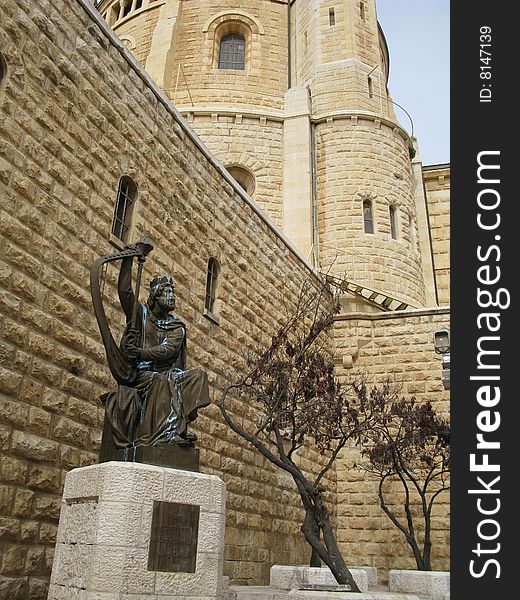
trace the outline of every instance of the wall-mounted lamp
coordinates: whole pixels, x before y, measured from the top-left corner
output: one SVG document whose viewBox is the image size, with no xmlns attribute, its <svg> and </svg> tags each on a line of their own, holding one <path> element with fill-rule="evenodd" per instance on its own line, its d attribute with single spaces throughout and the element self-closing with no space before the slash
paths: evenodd
<svg viewBox="0 0 520 600">
<path fill-rule="evenodd" d="M 439 330 L 434 333 L 434 339 L 435 351 L 440 354 L 446 354 L 450 352 L 450 334 L 448 330 Z"/>
<path fill-rule="evenodd" d="M 435 352 L 442 355 L 441 363 L 442 367 L 441 376 L 441 380 L 445 389 L 450 389 L 450 369 L 451 365 L 450 354 L 450 332 L 447 330 L 441 330 L 434 332 L 434 342 Z"/>
</svg>

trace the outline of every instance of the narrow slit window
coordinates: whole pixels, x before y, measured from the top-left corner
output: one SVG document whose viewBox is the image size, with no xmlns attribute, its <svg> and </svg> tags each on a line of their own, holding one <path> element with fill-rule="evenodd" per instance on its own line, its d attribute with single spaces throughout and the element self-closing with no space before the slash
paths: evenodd
<svg viewBox="0 0 520 600">
<path fill-rule="evenodd" d="M 368 200 L 363 202 L 363 209 L 364 229 L 365 233 L 374 234 L 373 212 L 372 207 L 372 202 Z"/>
<path fill-rule="evenodd" d="M 413 217 L 409 214 L 408 221 L 409 233 L 410 245 L 413 251 L 416 249 L 416 240 L 415 227 L 415 223 Z"/>
<path fill-rule="evenodd" d="M 206 285 L 205 310 L 212 314 L 216 314 L 216 299 L 218 279 L 220 268 L 218 262 L 215 258 L 210 258 L 208 262 L 207 277 Z"/>
<path fill-rule="evenodd" d="M 245 70 L 245 59 L 246 41 L 244 36 L 236 33 L 231 33 L 223 37 L 220 43 L 219 63 L 217 68 L 227 70 Z"/>
<path fill-rule="evenodd" d="M 1 88 L 3 83 L 4 83 L 7 73 L 7 65 L 3 55 L 0 52 L 0 90 Z"/>
<path fill-rule="evenodd" d="M 129 231 L 131 223 L 133 210 L 137 194 L 137 187 L 134 181 L 130 177 L 124 176 L 120 179 L 113 222 L 112 229 L 112 233 L 115 237 L 124 242 L 128 242 Z"/>
<path fill-rule="evenodd" d="M 335 10 L 334 8 L 330 8 L 329 11 L 329 26 L 333 27 L 336 23 Z"/>
<path fill-rule="evenodd" d="M 365 2 L 360 2 L 360 6 L 359 4 L 360 10 L 360 16 L 363 21 L 367 20 L 366 19 L 366 13 Z"/>
<path fill-rule="evenodd" d="M 369 76 L 368 79 L 368 87 L 369 97 L 372 98 L 373 98 L 373 82 L 372 77 Z"/>
<path fill-rule="evenodd" d="M 393 205 L 389 207 L 390 230 L 392 239 L 397 239 L 397 220 L 396 209 Z"/>
</svg>

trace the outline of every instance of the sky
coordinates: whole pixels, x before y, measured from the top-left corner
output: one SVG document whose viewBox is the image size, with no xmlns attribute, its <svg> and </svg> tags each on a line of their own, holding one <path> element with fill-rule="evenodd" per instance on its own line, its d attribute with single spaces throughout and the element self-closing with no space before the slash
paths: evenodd
<svg viewBox="0 0 520 600">
<path fill-rule="evenodd" d="M 450 162 L 449 131 L 449 79 L 450 75 L 449 28 L 449 0 L 376 0 L 378 19 L 386 38 L 390 56 L 390 67 L 389 90 L 393 100 L 404 107 L 411 116 L 414 124 L 414 134 L 418 139 L 420 156 L 424 166 Z M 396 106 L 396 113 L 400 124 L 411 134 L 410 119 Z"/>
</svg>

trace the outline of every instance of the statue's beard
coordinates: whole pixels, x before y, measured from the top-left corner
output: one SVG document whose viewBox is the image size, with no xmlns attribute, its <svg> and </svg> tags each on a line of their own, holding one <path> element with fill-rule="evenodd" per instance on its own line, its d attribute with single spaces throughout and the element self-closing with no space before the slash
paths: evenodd
<svg viewBox="0 0 520 600">
<path fill-rule="evenodd" d="M 169 312 L 175 309 L 175 299 L 171 298 L 173 299 L 167 300 L 162 300 L 158 301 L 158 304 L 161 309 L 166 312 Z"/>
</svg>

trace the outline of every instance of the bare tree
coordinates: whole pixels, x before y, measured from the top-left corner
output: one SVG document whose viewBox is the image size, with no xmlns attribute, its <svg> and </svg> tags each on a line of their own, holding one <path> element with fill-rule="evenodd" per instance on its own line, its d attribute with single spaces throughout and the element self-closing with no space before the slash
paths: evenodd
<svg viewBox="0 0 520 600">
<path fill-rule="evenodd" d="M 365 381 L 354 383 L 353 388 L 360 401 L 359 406 L 366 406 L 366 397 L 374 394 L 385 399 L 382 405 L 383 409 L 374 423 L 364 434 L 362 444 L 362 455 L 367 459 L 361 468 L 378 477 L 378 495 L 381 508 L 392 522 L 403 534 L 412 550 L 418 570 L 431 570 L 431 519 L 433 506 L 440 493 L 449 490 L 450 458 L 450 433 L 449 422 L 437 415 L 430 402 L 418 403 L 415 398 L 407 399 L 399 395 L 399 390 L 389 382 L 369 389 Z M 389 506 L 386 495 L 388 488 L 385 484 L 392 482 L 400 482 L 402 493 L 402 502 L 397 506 Z M 418 501 L 420 509 L 419 525 L 413 507 Z M 404 519 L 397 514 L 401 506 L 404 513 Z M 420 543 L 419 531 L 425 537 Z"/>
<path fill-rule="evenodd" d="M 350 440 L 356 440 L 382 409 L 379 398 L 371 397 L 365 400 L 351 394 L 335 379 L 333 359 L 327 334 L 333 325 L 334 317 L 339 310 L 337 298 L 332 296 L 325 284 L 317 288 L 307 281 L 301 289 L 296 306 L 288 316 L 285 324 L 274 336 L 269 347 L 249 360 L 247 373 L 242 379 L 227 386 L 221 398 L 220 407 L 225 420 L 231 429 L 250 443 L 273 464 L 290 474 L 295 483 L 305 510 L 305 516 L 301 529 L 307 541 L 325 564 L 330 568 L 338 583 L 349 585 L 353 591 L 360 591 L 342 557 L 322 494 L 322 482 L 340 452 Z M 321 468 L 314 476 L 303 471 L 299 464 L 297 453 L 308 441 L 313 442 L 324 458 Z M 240 397 L 253 406 L 257 415 L 257 422 L 248 429 L 241 419 L 232 415 L 229 404 L 230 394 Z M 360 401 L 367 404 L 361 408 Z"/>
</svg>

